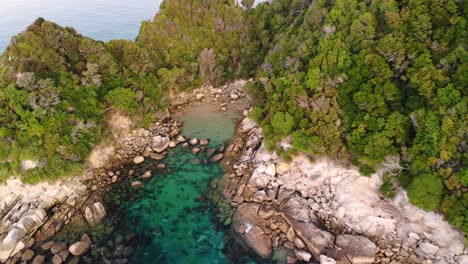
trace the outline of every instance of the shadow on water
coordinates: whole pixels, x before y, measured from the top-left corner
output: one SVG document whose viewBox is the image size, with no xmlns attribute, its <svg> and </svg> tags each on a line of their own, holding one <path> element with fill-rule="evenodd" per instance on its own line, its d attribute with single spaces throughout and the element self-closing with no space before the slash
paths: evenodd
<svg viewBox="0 0 468 264">
<path fill-rule="evenodd" d="M 217 224 L 213 215 L 214 209 L 206 197 L 209 190 L 210 182 L 213 177 L 221 177 L 223 173 L 221 165 L 202 162 L 196 165 L 191 162 L 196 157 L 203 161 L 208 159 L 205 153 L 193 154 L 190 147 L 179 146 L 170 150 L 164 162 L 167 168 L 165 172 L 157 171 L 147 183 L 143 189 L 128 189 L 128 183 L 121 183 L 124 187 L 120 188 L 125 194 L 121 195 L 123 201 L 116 207 L 114 214 L 118 212 L 118 232 L 134 234 L 139 238 L 133 246 L 135 250 L 128 263 L 258 263 L 232 235 L 227 227 L 221 224 Z M 231 139 L 234 133 L 235 122 L 240 116 L 235 112 L 212 113 L 207 107 L 189 111 L 179 118 L 184 122 L 183 135 L 187 137 L 210 138 L 209 147 L 218 147 Z"/>
</svg>

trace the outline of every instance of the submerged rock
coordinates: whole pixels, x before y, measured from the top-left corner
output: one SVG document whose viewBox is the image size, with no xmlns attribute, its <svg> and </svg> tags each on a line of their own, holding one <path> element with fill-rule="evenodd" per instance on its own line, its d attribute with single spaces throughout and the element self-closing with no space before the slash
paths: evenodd
<svg viewBox="0 0 468 264">
<path fill-rule="evenodd" d="M 55 243 L 51 248 L 50 250 L 52 254 L 54 254 L 58 253 L 67 248 L 67 243 L 65 242 L 58 242 L 60 243 Z"/>
<path fill-rule="evenodd" d="M 161 160 L 165 158 L 165 154 L 153 153 L 150 154 L 150 158 L 151 158 L 155 160 Z"/>
<path fill-rule="evenodd" d="M 213 148 L 209 148 L 211 149 L 208 149 L 206 153 L 208 157 L 211 157 L 216 151 L 217 150 Z"/>
<path fill-rule="evenodd" d="M 191 162 L 192 165 L 197 165 L 201 164 L 201 160 L 198 158 L 194 158 L 196 159 L 192 159 Z"/>
<path fill-rule="evenodd" d="M 197 138 L 193 138 L 188 142 L 192 145 L 194 145 L 198 144 L 198 139 Z"/>
<path fill-rule="evenodd" d="M 203 146 L 209 145 L 207 144 L 209 143 L 208 139 L 204 138 L 203 137 L 200 141 L 200 145 Z"/>
<path fill-rule="evenodd" d="M 139 188 L 144 187 L 144 184 L 142 182 L 138 181 L 135 181 L 131 183 L 131 187 L 134 188 Z"/>
<path fill-rule="evenodd" d="M 195 148 L 197 147 L 193 148 L 191 152 L 194 154 L 198 154 L 200 152 L 200 148 Z"/>
<path fill-rule="evenodd" d="M 215 155 L 210 158 L 210 161 L 214 163 L 215 162 L 219 162 L 222 158 L 223 160 L 224 154 L 220 153 L 219 153 Z"/>
<path fill-rule="evenodd" d="M 28 261 L 32 259 L 36 253 L 32 250 L 29 249 L 25 251 L 21 256 L 21 260 L 24 261 Z"/>
<path fill-rule="evenodd" d="M 141 178 L 144 179 L 148 179 L 152 177 L 152 175 L 151 171 L 146 171 L 142 176 Z"/>
<path fill-rule="evenodd" d="M 37 256 L 33 259 L 32 264 L 41 264 L 45 263 L 45 258 L 46 260 L 45 256 L 41 255 L 35 255 Z"/>
</svg>

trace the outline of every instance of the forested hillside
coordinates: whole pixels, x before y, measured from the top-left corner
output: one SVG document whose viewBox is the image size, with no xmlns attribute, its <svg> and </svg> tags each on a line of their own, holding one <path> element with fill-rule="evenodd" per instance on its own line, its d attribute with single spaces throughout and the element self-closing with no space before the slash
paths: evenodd
<svg viewBox="0 0 468 264">
<path fill-rule="evenodd" d="M 40 19 L 14 38 L 0 60 L 0 180 L 10 175 L 20 175 L 24 181 L 33 182 L 78 172 L 93 146 L 106 137 L 105 116 L 108 111 L 120 111 L 145 125 L 152 121 L 156 111 L 169 105 L 166 94 L 197 87 L 206 83 L 217 84 L 239 77 L 254 77 L 247 90 L 256 102 L 250 115 L 264 128 L 267 145 L 287 157 L 301 151 L 312 157 L 325 156 L 354 162 L 364 174 L 371 174 L 375 169 L 386 168 L 382 193 L 391 197 L 397 184 L 406 188 L 411 201 L 423 209 L 441 211 L 451 223 L 468 233 L 467 106 L 468 97 L 467 10 L 466 1 L 442 0 L 314 0 L 275 0 L 253 7 L 253 1 L 247 0 L 238 5 L 233 1 L 165 0 L 153 21 L 144 21 L 136 41 L 116 40 L 104 43 L 81 36 L 73 28 L 65 28 Z M 40 168 L 21 173 L 19 163 L 28 159 L 40 161 Z M 290 140 L 293 147 L 286 151 L 278 147 L 281 140 Z"/>
<path fill-rule="evenodd" d="M 83 162 L 93 147 L 105 134 L 104 117 L 106 110 L 113 109 L 133 116 L 139 120 L 150 119 L 146 114 L 154 112 L 158 107 L 161 97 L 161 90 L 158 80 L 150 71 L 154 66 L 144 51 L 135 42 L 118 40 L 107 43 L 98 42 L 80 35 L 72 28 L 63 28 L 53 23 L 40 19 L 14 38 L 2 57 L 0 72 L 0 129 L 0 179 L 20 172 L 19 162 L 23 160 L 32 160 L 39 161 L 39 168 L 23 173 L 22 179 L 27 182 L 50 179 L 80 171 Z"/>
<path fill-rule="evenodd" d="M 246 32 L 242 15 L 242 8 L 235 5 L 233 1 L 164 1 L 152 22 L 148 21 L 143 21 L 137 41 L 148 49 L 149 53 L 161 68 L 157 72 L 162 81 L 170 88 L 179 87 L 184 89 L 207 83 L 217 83 L 231 79 L 242 71 L 242 65 L 240 59 L 242 54 L 241 45 Z"/>
<path fill-rule="evenodd" d="M 468 208 L 467 131 L 468 69 L 466 8 L 461 2 L 440 0 L 432 1 L 419 0 L 399 1 L 385 0 L 363 1 L 298 1 L 280 0 L 262 4 L 247 12 L 252 29 L 250 46 L 267 54 L 258 67 L 257 82 L 251 84 L 249 90 L 257 103 L 250 115 L 262 124 L 270 147 L 282 151 L 276 146 L 279 141 L 289 136 L 294 146 L 286 154 L 302 151 L 313 156 L 324 155 L 352 161 L 366 174 L 383 167 L 388 171 L 382 191 L 389 196 L 393 195 L 393 185 L 398 178 L 400 185 L 406 187 L 411 201 L 423 209 L 442 211 L 455 226 L 462 227 L 468 232 Z"/>
</svg>

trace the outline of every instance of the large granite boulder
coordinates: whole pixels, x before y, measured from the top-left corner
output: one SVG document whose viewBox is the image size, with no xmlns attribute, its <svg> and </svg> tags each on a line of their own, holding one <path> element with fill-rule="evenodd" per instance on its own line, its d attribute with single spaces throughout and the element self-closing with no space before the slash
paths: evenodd
<svg viewBox="0 0 468 264">
<path fill-rule="evenodd" d="M 312 223 L 311 222 L 307 223 L 291 220 L 291 225 L 294 229 L 298 237 L 302 239 L 310 253 L 312 253 L 315 258 L 319 259 L 320 254 L 327 251 L 328 248 L 333 248 L 334 244 L 334 236 L 330 233 L 319 228 Z"/>
<path fill-rule="evenodd" d="M 144 161 L 144 157 L 142 156 L 136 156 L 133 161 L 135 164 L 139 164 L 143 162 Z"/>
<path fill-rule="evenodd" d="M 84 242 L 78 241 L 70 246 L 69 249 L 70 253 L 76 256 L 78 256 L 82 255 L 87 252 L 89 248 L 89 244 L 88 244 Z"/>
<path fill-rule="evenodd" d="M 255 227 L 247 228 L 245 233 L 244 238 L 249 247 L 253 249 L 260 257 L 264 258 L 268 258 L 271 256 L 272 252 L 272 244 L 271 240 L 268 235 L 266 235 L 262 229 L 257 226 L 253 226 Z"/>
<path fill-rule="evenodd" d="M 286 198 L 286 201 L 282 204 L 281 208 L 284 213 L 288 216 L 288 218 L 296 220 L 303 222 L 308 222 L 312 221 L 314 222 L 316 217 L 315 216 L 311 211 L 308 204 L 308 201 L 304 198 L 298 195 L 293 195 L 289 197 L 291 198 Z M 284 191 L 280 192 L 284 194 Z"/>
<path fill-rule="evenodd" d="M 87 206 L 85 210 L 85 217 L 89 224 L 93 225 L 97 223 L 103 219 L 106 215 L 107 214 L 105 209 L 103 205 L 99 202 L 95 202 L 92 206 Z"/>
<path fill-rule="evenodd" d="M 258 125 L 251 119 L 249 118 L 244 118 L 241 123 L 239 127 L 239 131 L 243 133 L 250 131 L 252 129 Z"/>
<path fill-rule="evenodd" d="M 0 262 L 4 262 L 11 256 L 15 254 L 24 248 L 24 244 L 21 240 L 24 238 L 43 223 L 46 215 L 45 211 L 41 209 L 36 209 L 32 211 L 31 210 L 30 214 L 23 217 L 16 223 L 14 227 L 10 229 L 6 235 L 0 242 Z"/>
<path fill-rule="evenodd" d="M 160 153 L 167 149 L 169 145 L 170 141 L 169 137 L 165 137 L 157 136 L 153 138 L 152 144 L 152 148 L 155 152 Z"/>
<path fill-rule="evenodd" d="M 375 259 L 375 256 L 377 252 L 377 248 L 375 244 L 366 237 L 362 236 L 348 235 L 338 235 L 336 241 L 336 246 L 342 249 L 343 252 L 346 256 L 353 264 L 362 264 L 373 263 Z"/>
<path fill-rule="evenodd" d="M 272 253 L 272 244 L 271 240 L 267 234 L 265 234 L 264 229 L 266 225 L 264 219 L 258 215 L 259 208 L 260 204 L 250 203 L 242 203 L 238 208 L 235 215 L 235 230 L 237 230 L 243 238 L 247 245 L 251 248 L 260 256 L 264 258 L 269 258 Z M 243 232 L 239 232 L 240 229 Z"/>
<path fill-rule="evenodd" d="M 210 158 L 210 161 L 214 163 L 217 162 L 219 162 L 222 158 L 223 160 L 224 154 L 220 153 L 219 153 L 215 155 Z"/>
<path fill-rule="evenodd" d="M 77 256 L 78 256 L 82 255 L 88 251 L 92 243 L 91 239 L 90 238 L 87 234 L 83 234 L 80 241 L 77 242 L 73 244 L 69 247 L 69 252 L 74 255 Z"/>
</svg>

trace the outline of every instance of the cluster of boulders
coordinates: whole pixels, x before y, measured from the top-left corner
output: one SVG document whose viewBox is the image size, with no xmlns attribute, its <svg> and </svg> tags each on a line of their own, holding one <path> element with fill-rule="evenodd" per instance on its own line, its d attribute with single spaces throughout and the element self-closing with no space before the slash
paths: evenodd
<svg viewBox="0 0 468 264">
<path fill-rule="evenodd" d="M 172 101 L 172 107 L 174 111 L 183 109 L 186 106 L 195 103 L 201 102 L 209 104 L 213 106 L 213 111 L 217 112 L 226 111 L 230 109 L 238 111 L 245 109 L 248 100 L 244 100 L 246 96 L 242 90 L 247 80 L 238 80 L 220 87 L 214 87 L 209 84 L 193 90 L 189 93 L 183 92 L 178 94 Z"/>
<path fill-rule="evenodd" d="M 290 162 L 286 162 L 274 153 L 269 153 L 262 144 L 262 130 L 252 121 L 247 118 L 242 121 L 232 145 L 228 147 L 227 156 L 233 156 L 233 162 L 228 164 L 230 173 L 226 174 L 230 182 L 224 191 L 225 196 L 237 210 L 234 217 L 233 228 L 258 255 L 267 258 L 274 257 L 277 250 L 286 248 L 289 252 L 288 263 L 303 262 L 342 263 L 466 263 L 467 251 L 463 245 L 463 239 L 459 232 L 443 225 L 443 221 L 430 213 L 423 212 L 411 205 L 402 205 L 378 195 L 378 176 L 372 178 L 361 176 L 357 170 L 329 162 L 321 161 L 312 162 L 303 155 L 296 156 Z M 412 216 L 416 211 L 426 218 L 422 219 Z M 439 235 L 438 227 L 444 230 L 444 236 Z"/>
<path fill-rule="evenodd" d="M 80 256 L 84 254 L 88 251 L 92 244 L 91 238 L 86 234 L 82 234 L 81 240 L 69 245 L 67 242 L 59 242 L 49 241 L 23 251 L 16 254 L 6 263 L 29 263 L 36 264 L 51 263 L 55 264 L 68 263 L 76 264 L 80 263 Z M 48 255 L 51 255 L 51 258 L 47 258 Z"/>
<path fill-rule="evenodd" d="M 168 147 L 175 147 L 178 141 L 176 139 L 181 130 L 181 124 L 172 119 L 167 119 L 162 122 L 155 122 L 149 129 L 141 128 L 130 133 L 127 137 L 123 139 L 117 151 L 118 156 L 115 158 L 119 158 L 122 160 L 133 160 L 135 164 L 143 163 L 143 159 L 151 156 L 156 158 L 160 155 L 166 155 Z"/>
<path fill-rule="evenodd" d="M 138 129 L 125 136 L 114 146 L 115 152 L 103 167 L 95 168 L 88 168 L 82 175 L 58 181 L 53 184 L 45 183 L 34 185 L 24 185 L 18 180 L 8 180 L 6 186 L 0 186 L 0 192 L 7 194 L 0 197 L 0 262 L 14 263 L 19 262 L 24 254 L 27 256 L 31 254 L 30 248 L 34 245 L 50 242 L 50 239 L 66 225 L 83 217 L 90 225 L 94 225 L 103 219 L 108 214 L 101 200 L 105 192 L 116 182 L 139 173 L 132 170 L 124 170 L 125 163 L 148 157 L 159 160 L 167 154 L 167 148 L 175 146 L 174 141 L 176 141 L 181 130 L 178 122 L 168 118 L 162 122 L 156 122 L 148 129 Z M 45 261 L 54 259 L 58 262 L 58 258 L 49 252 L 44 252 L 43 256 L 39 254 L 35 263 L 41 263 L 41 258 Z M 147 177 L 147 174 L 142 173 L 142 178 Z M 161 164 L 157 164 L 158 168 L 162 168 Z M 142 169 L 149 170 L 144 165 Z"/>
<path fill-rule="evenodd" d="M 152 148 L 152 152 L 150 152 L 148 146 L 142 155 L 135 156 L 132 163 L 136 164 L 140 164 L 144 162 L 147 157 L 158 162 L 156 166 L 157 170 L 166 169 L 165 163 L 161 162 L 167 155 L 166 148 L 173 148 L 180 144 L 186 148 L 191 148 L 191 152 L 195 155 L 203 153 L 209 159 L 204 161 L 215 163 L 223 159 L 224 155 L 223 153 L 224 149 L 224 145 L 222 145 L 218 148 L 208 147 L 209 140 L 204 138 L 200 139 L 192 138 L 188 140 L 180 134 L 174 139 L 172 140 L 168 137 L 162 138 L 157 135 L 156 140 L 152 141 L 154 147 L 155 141 L 157 146 Z M 144 187 L 145 183 L 141 180 L 149 180 L 153 175 L 154 170 L 145 170 L 145 172 L 141 175 L 139 179 L 134 180 L 131 184 L 131 188 L 139 188 Z M 191 160 L 192 165 L 202 164 L 202 161 L 198 156 Z M 132 169 L 129 173 L 130 177 L 134 176 L 135 173 Z M 147 167 L 143 167 L 139 169 L 144 169 Z M 163 145 L 163 147 L 159 146 Z"/>
<path fill-rule="evenodd" d="M 131 234 L 125 235 L 117 235 L 114 239 L 106 241 L 106 246 L 102 246 L 98 247 L 94 246 L 93 242 L 89 235 L 84 233 L 79 240 L 69 243 L 61 241 L 50 241 L 36 244 L 31 248 L 16 254 L 5 263 L 21 263 L 42 264 L 46 263 L 59 264 L 65 263 L 72 264 L 87 263 L 85 264 L 102 263 L 103 258 L 110 263 L 128 263 L 128 258 L 134 251 L 133 247 L 129 245 L 135 241 L 135 236 Z"/>
<path fill-rule="evenodd" d="M 223 159 L 224 155 L 223 153 L 224 149 L 224 145 L 221 145 L 218 149 L 211 147 L 209 148 L 207 147 L 210 140 L 203 138 L 199 140 L 197 138 L 193 138 L 183 144 L 183 147 L 192 147 L 192 148 L 191 152 L 195 155 L 197 155 L 201 153 L 205 153 L 210 162 L 214 163 L 218 162 Z M 190 162 L 193 164 L 200 164 L 201 162 L 200 158 L 197 157 Z"/>
<path fill-rule="evenodd" d="M 72 214 L 79 211 L 69 204 L 77 199 L 82 200 L 86 198 L 86 186 L 80 182 L 77 178 L 71 178 L 51 184 L 49 183 L 41 183 L 34 186 L 22 184 L 19 180 L 15 179 L 7 180 L 5 185 L 0 186 L 0 263 L 5 261 L 10 257 L 27 248 L 33 244 L 35 240 L 33 236 L 38 228 L 43 227 L 48 217 L 47 215 L 55 210 L 54 218 L 61 219 L 54 226 L 59 229 L 66 222 L 70 220 Z M 57 204 L 64 204 L 64 210 L 57 210 Z M 38 237 L 45 235 L 39 232 Z"/>
</svg>

